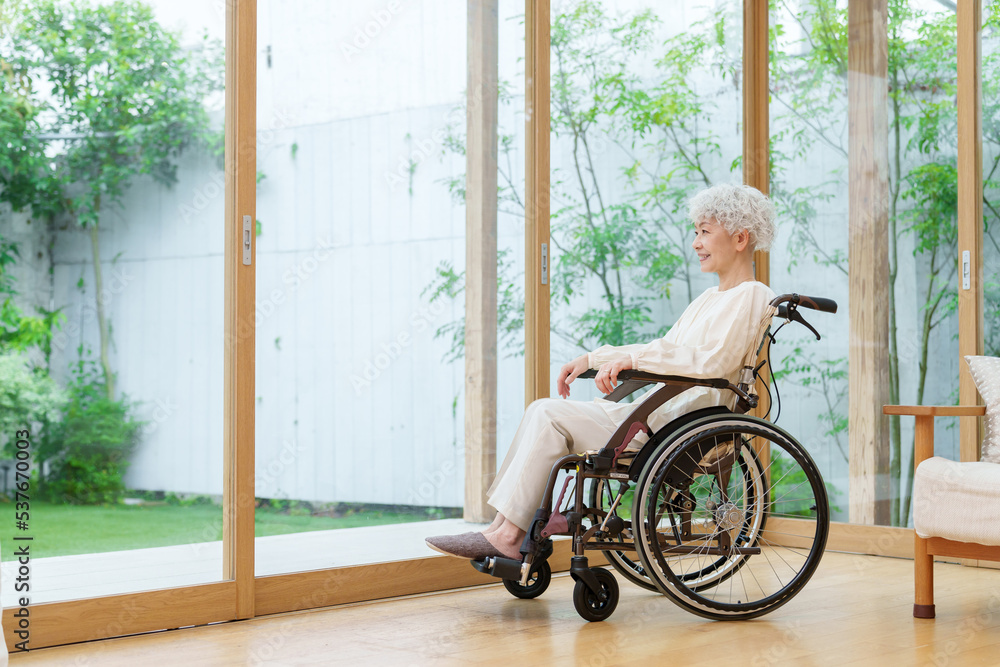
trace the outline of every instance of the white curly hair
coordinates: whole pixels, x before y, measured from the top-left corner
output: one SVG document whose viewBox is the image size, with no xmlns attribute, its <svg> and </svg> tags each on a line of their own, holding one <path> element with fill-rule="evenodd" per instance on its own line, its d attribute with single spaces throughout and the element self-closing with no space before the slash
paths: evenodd
<svg viewBox="0 0 1000 667">
<path fill-rule="evenodd" d="M 776 234 L 775 220 L 776 214 L 775 207 L 769 198 L 754 187 L 739 183 L 725 183 L 713 186 L 699 192 L 693 196 L 689 203 L 690 218 L 694 224 L 714 218 L 729 234 L 734 234 L 743 228 L 749 231 L 751 249 L 765 251 L 771 247 Z"/>
</svg>

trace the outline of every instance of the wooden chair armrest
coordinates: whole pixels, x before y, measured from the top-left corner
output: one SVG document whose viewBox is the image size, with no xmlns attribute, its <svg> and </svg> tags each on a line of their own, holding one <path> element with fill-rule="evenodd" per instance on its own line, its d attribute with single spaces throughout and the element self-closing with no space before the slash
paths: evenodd
<svg viewBox="0 0 1000 667">
<path fill-rule="evenodd" d="M 914 455 L 913 461 L 914 469 L 922 462 L 934 455 L 934 430 L 933 425 L 934 417 L 941 416 L 984 416 L 986 411 L 985 406 L 944 406 L 922 405 L 913 406 L 891 405 L 883 405 L 883 414 L 889 415 L 912 416 L 916 417 L 915 430 Z"/>
<path fill-rule="evenodd" d="M 883 414 L 890 415 L 917 416 L 981 416 L 985 415 L 986 410 L 985 406 L 944 406 L 922 405 L 909 406 L 903 405 L 883 405 Z"/>
</svg>

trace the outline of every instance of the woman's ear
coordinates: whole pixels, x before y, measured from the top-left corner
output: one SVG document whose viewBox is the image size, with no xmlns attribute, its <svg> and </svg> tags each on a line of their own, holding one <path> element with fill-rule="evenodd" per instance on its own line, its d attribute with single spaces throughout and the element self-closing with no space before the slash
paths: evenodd
<svg viewBox="0 0 1000 667">
<path fill-rule="evenodd" d="M 735 239 L 736 241 L 738 251 L 743 251 L 749 244 L 749 240 L 750 236 L 748 230 L 744 228 L 738 231 Z"/>
</svg>

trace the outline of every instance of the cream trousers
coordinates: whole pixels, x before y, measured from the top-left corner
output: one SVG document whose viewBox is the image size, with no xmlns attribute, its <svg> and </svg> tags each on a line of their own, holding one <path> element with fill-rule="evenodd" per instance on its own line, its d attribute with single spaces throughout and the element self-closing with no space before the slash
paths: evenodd
<svg viewBox="0 0 1000 667">
<path fill-rule="evenodd" d="M 541 398 L 532 402 L 526 409 L 505 459 L 494 482 L 488 490 L 487 503 L 521 529 L 527 530 L 540 504 L 552 466 L 560 458 L 568 454 L 601 449 L 619 427 L 598 403 L 558 398 Z"/>
</svg>

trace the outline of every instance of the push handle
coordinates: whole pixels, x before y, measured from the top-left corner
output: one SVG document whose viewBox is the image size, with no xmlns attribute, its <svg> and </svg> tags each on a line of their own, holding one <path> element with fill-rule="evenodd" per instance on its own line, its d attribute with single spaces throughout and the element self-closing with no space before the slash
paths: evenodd
<svg viewBox="0 0 1000 667">
<path fill-rule="evenodd" d="M 834 300 L 826 298 L 802 296 L 800 294 L 798 305 L 828 313 L 836 313 L 838 308 L 837 304 Z"/>
<path fill-rule="evenodd" d="M 819 332 L 805 320 L 797 310 L 800 306 L 825 312 L 836 313 L 838 304 L 831 299 L 805 296 L 793 293 L 794 294 L 785 294 L 777 297 L 770 302 L 771 307 L 776 307 L 778 316 L 788 320 L 795 321 L 805 326 L 815 335 L 817 340 L 821 339 Z"/>
<path fill-rule="evenodd" d="M 813 297 L 801 295 L 795 293 L 791 294 L 785 294 L 777 297 L 769 304 L 775 307 L 779 307 L 779 315 L 784 316 L 788 309 L 781 309 L 780 306 L 786 303 L 790 303 L 795 305 L 830 313 L 836 313 L 838 308 L 837 303 L 831 299 L 820 297 Z"/>
</svg>

